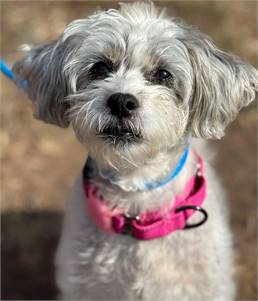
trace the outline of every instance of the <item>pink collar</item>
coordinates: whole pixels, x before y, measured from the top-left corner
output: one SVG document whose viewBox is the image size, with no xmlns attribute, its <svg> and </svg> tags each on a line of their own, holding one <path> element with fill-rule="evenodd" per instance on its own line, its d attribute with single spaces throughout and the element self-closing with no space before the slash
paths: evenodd
<svg viewBox="0 0 258 301">
<path fill-rule="evenodd" d="M 197 172 L 195 176 L 191 177 L 185 187 L 183 194 L 175 196 L 166 210 L 161 208 L 155 211 L 150 211 L 142 213 L 138 216 L 131 217 L 126 214 L 125 210 L 116 208 L 112 210 L 109 209 L 102 197 L 99 197 L 97 192 L 98 188 L 85 180 L 84 183 L 84 188 L 87 198 L 87 203 L 88 211 L 92 220 L 99 228 L 108 233 L 128 234 L 140 240 L 151 240 L 165 236 L 177 230 L 196 227 L 202 224 L 206 221 L 208 216 L 205 210 L 201 207 L 204 201 L 206 194 L 206 180 L 203 174 L 203 161 L 200 156 L 196 155 L 199 162 L 197 166 Z M 187 225 L 187 221 L 196 211 L 203 213 L 203 219 L 196 224 Z"/>
</svg>

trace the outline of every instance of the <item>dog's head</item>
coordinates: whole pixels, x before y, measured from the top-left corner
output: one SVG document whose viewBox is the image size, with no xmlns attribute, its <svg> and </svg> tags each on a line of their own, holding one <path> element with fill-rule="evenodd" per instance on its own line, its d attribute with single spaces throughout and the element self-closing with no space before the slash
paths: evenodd
<svg viewBox="0 0 258 301">
<path fill-rule="evenodd" d="M 28 94 L 35 102 L 37 118 L 66 128 L 71 123 L 80 141 L 86 145 L 89 152 L 97 160 L 118 166 L 127 162 L 138 164 L 160 152 L 165 152 L 186 141 L 190 135 L 205 138 L 219 138 L 223 136 L 225 127 L 235 118 L 239 110 L 255 99 L 258 88 L 258 73 L 256 69 L 237 58 L 218 49 L 207 36 L 201 33 L 196 29 L 177 20 L 166 17 L 150 3 L 136 3 L 132 4 L 122 4 L 120 10 L 113 9 L 103 12 L 99 12 L 86 19 L 76 20 L 69 24 L 60 38 L 54 42 L 36 47 L 29 51 L 25 58 L 15 64 L 14 71 L 20 77 L 28 81 Z"/>
</svg>

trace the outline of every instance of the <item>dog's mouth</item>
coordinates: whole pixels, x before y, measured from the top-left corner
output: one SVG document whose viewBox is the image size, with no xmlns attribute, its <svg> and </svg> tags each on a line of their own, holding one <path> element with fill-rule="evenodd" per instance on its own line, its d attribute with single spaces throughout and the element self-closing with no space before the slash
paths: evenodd
<svg viewBox="0 0 258 301">
<path fill-rule="evenodd" d="M 139 130 L 136 130 L 122 124 L 115 124 L 117 125 L 108 126 L 104 127 L 98 134 L 98 136 L 104 139 L 108 140 L 115 144 L 128 143 L 138 143 L 142 140 L 142 136 Z"/>
</svg>

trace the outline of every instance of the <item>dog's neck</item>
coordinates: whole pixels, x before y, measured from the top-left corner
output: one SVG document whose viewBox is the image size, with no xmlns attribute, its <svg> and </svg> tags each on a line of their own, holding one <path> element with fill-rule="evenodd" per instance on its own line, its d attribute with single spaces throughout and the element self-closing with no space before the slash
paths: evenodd
<svg viewBox="0 0 258 301">
<path fill-rule="evenodd" d="M 192 176 L 196 174 L 197 159 L 190 146 L 188 156 L 185 165 L 177 176 L 170 182 L 166 185 L 157 189 L 147 190 L 143 190 L 137 189 L 137 191 L 128 190 L 124 189 L 117 185 L 112 184 L 108 179 L 104 179 L 99 173 L 99 167 L 94 160 L 90 161 L 91 168 L 87 168 L 91 171 L 88 178 L 91 179 L 92 183 L 98 187 L 99 192 L 108 203 L 111 208 L 123 208 L 132 214 L 137 214 L 144 211 L 158 208 L 171 201 L 175 195 L 183 193 L 183 192 L 188 181 Z M 133 172 L 123 173 L 119 173 L 121 184 L 127 188 L 134 187 L 135 184 L 139 189 L 141 184 L 144 188 L 146 182 L 154 181 L 158 181 L 167 177 L 178 163 L 187 144 L 180 146 L 180 149 L 165 153 L 159 153 L 157 157 L 152 159 L 146 164 L 137 169 Z"/>
<path fill-rule="evenodd" d="M 121 189 L 125 191 L 142 191 L 146 190 L 146 183 L 153 183 L 153 184 L 164 181 L 175 169 L 181 161 L 183 155 L 187 160 L 187 154 L 186 150 L 188 151 L 186 143 L 176 147 L 165 153 L 160 153 L 156 156 L 144 162 L 135 168 L 133 169 L 123 169 L 118 171 L 110 166 L 101 166 L 94 162 L 94 165 L 98 175 L 108 184 L 117 186 Z"/>
</svg>

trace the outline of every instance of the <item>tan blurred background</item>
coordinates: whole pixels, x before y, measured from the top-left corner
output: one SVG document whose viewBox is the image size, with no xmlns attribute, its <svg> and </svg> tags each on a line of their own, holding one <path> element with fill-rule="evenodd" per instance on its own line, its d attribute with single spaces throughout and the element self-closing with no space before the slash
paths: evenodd
<svg viewBox="0 0 258 301">
<path fill-rule="evenodd" d="M 55 299 L 57 291 L 54 282 L 53 257 L 60 232 L 62 215 L 65 203 L 74 178 L 84 162 L 86 153 L 75 139 L 71 130 L 64 130 L 33 120 L 29 101 L 12 83 L 1 75 L 1 130 L 0 135 L 1 157 L 1 197 L 2 229 L 2 299 Z M 239 300 L 257 300 L 256 287 L 257 280 L 256 263 L 256 226 L 257 222 L 256 211 L 256 125 L 257 121 L 256 106 L 253 105 L 243 111 L 227 131 L 227 136 L 217 143 L 213 142 L 217 155 L 215 165 L 229 195 L 231 211 L 231 221 L 234 233 L 234 238 Z M 16 50 L 20 45 L 26 43 L 39 43 L 56 38 L 63 30 L 65 25 L 73 19 L 86 16 L 97 8 L 117 7 L 117 2 L 103 1 L 65 2 L 51 2 L 7 1 L 1 3 L 1 55 L 9 64 L 22 55 Z M 182 17 L 188 22 L 197 25 L 203 31 L 209 34 L 221 48 L 239 55 L 252 64 L 256 64 L 257 39 L 256 24 L 257 1 L 159 1 L 159 5 L 167 7 L 170 14 Z"/>
</svg>

